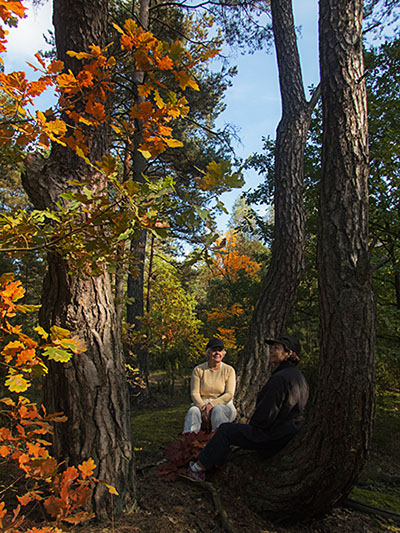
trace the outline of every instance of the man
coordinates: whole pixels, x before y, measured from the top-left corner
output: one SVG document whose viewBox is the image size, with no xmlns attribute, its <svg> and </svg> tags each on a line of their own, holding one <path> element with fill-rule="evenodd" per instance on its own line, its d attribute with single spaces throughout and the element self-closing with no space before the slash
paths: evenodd
<svg viewBox="0 0 400 533">
<path fill-rule="evenodd" d="M 216 433 L 199 455 L 196 462 L 191 462 L 186 476 L 194 481 L 205 481 L 205 472 L 221 461 L 231 445 L 235 445 L 245 449 L 259 450 L 264 456 L 269 456 L 279 451 L 294 437 L 304 422 L 304 412 L 309 394 L 308 385 L 303 375 L 296 366 L 300 359 L 301 347 L 297 338 L 289 335 L 284 335 L 275 339 L 267 339 L 266 343 L 270 345 L 270 361 L 276 368 L 267 382 L 258 394 L 254 413 L 248 424 L 225 423 L 220 426 Z"/>
</svg>

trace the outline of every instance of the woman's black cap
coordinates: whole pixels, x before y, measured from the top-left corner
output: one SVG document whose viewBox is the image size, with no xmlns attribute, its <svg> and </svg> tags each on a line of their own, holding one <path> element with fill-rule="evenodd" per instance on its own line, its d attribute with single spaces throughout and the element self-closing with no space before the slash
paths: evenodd
<svg viewBox="0 0 400 533">
<path fill-rule="evenodd" d="M 301 346 L 299 341 L 296 337 L 289 335 L 285 334 L 280 337 L 278 337 L 275 339 L 266 339 L 265 342 L 270 345 L 274 344 L 275 343 L 280 343 L 294 352 L 299 356 L 300 356 L 301 350 Z"/>
<path fill-rule="evenodd" d="M 221 347 L 224 348 L 224 344 L 222 340 L 217 338 L 211 338 L 208 342 L 206 349 L 217 347 Z"/>
</svg>

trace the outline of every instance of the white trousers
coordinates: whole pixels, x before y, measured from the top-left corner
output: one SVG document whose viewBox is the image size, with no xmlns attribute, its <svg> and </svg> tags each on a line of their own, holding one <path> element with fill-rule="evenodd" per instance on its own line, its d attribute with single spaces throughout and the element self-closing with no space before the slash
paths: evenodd
<svg viewBox="0 0 400 533">
<path fill-rule="evenodd" d="M 237 412 L 232 400 L 227 405 L 219 404 L 213 407 L 211 414 L 211 430 L 213 431 L 219 427 L 222 423 L 229 422 L 233 422 L 236 417 Z M 193 432 L 197 433 L 200 431 L 202 422 L 201 415 L 201 410 L 196 406 L 191 406 L 187 412 L 185 417 L 183 433 Z"/>
</svg>

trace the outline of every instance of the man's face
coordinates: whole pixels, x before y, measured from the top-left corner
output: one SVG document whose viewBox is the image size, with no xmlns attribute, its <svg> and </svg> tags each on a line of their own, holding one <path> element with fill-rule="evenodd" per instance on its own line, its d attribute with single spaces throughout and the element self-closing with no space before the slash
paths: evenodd
<svg viewBox="0 0 400 533">
<path fill-rule="evenodd" d="M 276 342 L 271 345 L 270 350 L 270 359 L 271 363 L 276 365 L 279 364 L 284 361 L 290 356 L 290 352 L 287 352 L 284 347 L 281 343 L 276 343 Z"/>
</svg>

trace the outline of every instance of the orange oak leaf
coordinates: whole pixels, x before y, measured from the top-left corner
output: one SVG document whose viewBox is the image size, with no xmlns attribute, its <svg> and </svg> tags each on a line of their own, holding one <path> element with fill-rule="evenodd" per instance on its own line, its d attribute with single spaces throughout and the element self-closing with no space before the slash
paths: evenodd
<svg viewBox="0 0 400 533">
<path fill-rule="evenodd" d="M 4 445 L 1 445 L 0 448 L 0 456 L 4 458 L 5 457 L 9 455 L 10 455 L 11 451 L 9 447 Z"/>
<path fill-rule="evenodd" d="M 93 460 L 91 458 L 79 465 L 78 468 L 82 474 L 82 478 L 85 479 L 88 477 L 92 476 L 94 471 L 96 467 L 96 465 Z"/>
<path fill-rule="evenodd" d="M 172 59 L 168 56 L 164 56 L 163 58 L 159 59 L 157 59 L 157 65 L 160 69 L 161 70 L 170 70 L 172 69 L 174 65 Z"/>
<path fill-rule="evenodd" d="M 24 296 L 25 292 L 25 291 L 19 281 L 14 281 L 16 282 L 12 282 L 8 283 L 3 291 L 1 291 L 1 297 L 4 299 L 9 299 L 12 301 L 16 301 L 20 299 Z"/>
<path fill-rule="evenodd" d="M 43 502 L 46 510 L 48 514 L 54 518 L 56 518 L 59 514 L 62 507 L 62 500 L 59 498 L 55 496 L 51 496 Z"/>
</svg>

